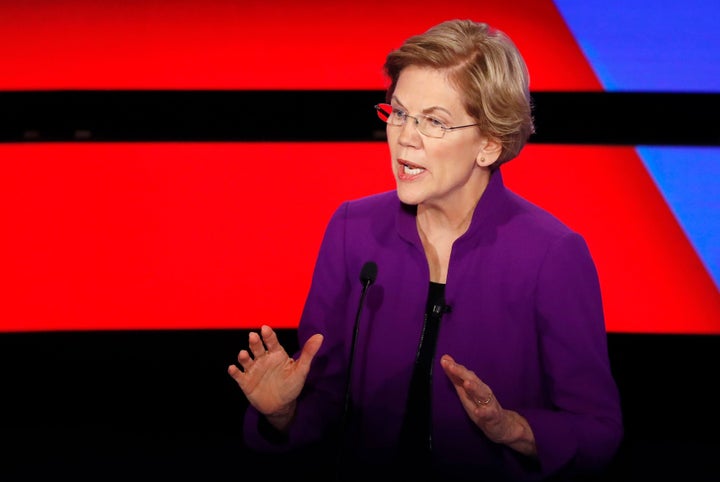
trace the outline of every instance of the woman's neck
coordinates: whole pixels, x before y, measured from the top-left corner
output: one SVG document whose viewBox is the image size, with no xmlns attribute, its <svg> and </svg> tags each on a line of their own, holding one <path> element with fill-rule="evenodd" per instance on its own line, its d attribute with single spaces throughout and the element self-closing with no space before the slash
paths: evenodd
<svg viewBox="0 0 720 482">
<path fill-rule="evenodd" d="M 424 209 L 419 205 L 416 221 L 418 232 L 422 243 L 428 264 L 430 276 L 430 280 L 439 283 L 446 283 L 449 264 L 453 243 L 466 232 L 470 225 L 474 211 L 474 206 L 464 212 L 458 212 L 449 217 L 446 212 L 430 209 Z"/>
</svg>

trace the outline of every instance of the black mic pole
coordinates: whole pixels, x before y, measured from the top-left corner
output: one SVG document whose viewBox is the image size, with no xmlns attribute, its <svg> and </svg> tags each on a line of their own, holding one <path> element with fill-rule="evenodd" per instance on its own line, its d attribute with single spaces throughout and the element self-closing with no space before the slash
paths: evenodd
<svg viewBox="0 0 720 482">
<path fill-rule="evenodd" d="M 345 397 L 343 413 L 339 435 L 340 436 L 338 453 L 336 479 L 341 480 L 340 476 L 342 468 L 343 455 L 345 444 L 345 434 L 349 417 L 350 410 L 351 390 L 351 380 L 357 336 L 359 331 L 359 323 L 368 287 L 376 280 L 378 268 L 376 263 L 372 261 L 368 261 L 363 265 L 360 275 L 360 280 L 363 286 L 354 323 L 354 327 L 346 376 L 346 382 Z"/>
</svg>

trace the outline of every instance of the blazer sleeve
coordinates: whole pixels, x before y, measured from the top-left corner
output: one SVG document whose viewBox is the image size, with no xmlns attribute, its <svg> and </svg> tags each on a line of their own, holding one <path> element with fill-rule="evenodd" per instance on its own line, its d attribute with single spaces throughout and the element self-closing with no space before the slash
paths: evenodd
<svg viewBox="0 0 720 482">
<path fill-rule="evenodd" d="M 619 393 L 611 371 L 607 347 L 607 339 L 598 274 L 584 239 L 576 233 L 568 233 L 551 244 L 542 263 L 537 284 L 536 307 L 540 336 L 541 363 L 552 409 L 524 409 L 521 414 L 528 420 L 534 434 L 542 472 L 546 474 L 561 472 L 592 472 L 602 470 L 615 456 L 623 436 L 623 428 Z"/>
</svg>

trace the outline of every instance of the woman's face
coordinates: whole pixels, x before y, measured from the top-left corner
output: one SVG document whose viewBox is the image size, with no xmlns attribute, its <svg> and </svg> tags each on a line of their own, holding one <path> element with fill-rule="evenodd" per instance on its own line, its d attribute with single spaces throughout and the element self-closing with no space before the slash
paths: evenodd
<svg viewBox="0 0 720 482">
<path fill-rule="evenodd" d="M 499 153 L 495 154 L 487 152 L 488 142 L 475 127 L 446 131 L 443 138 L 427 137 L 419 132 L 413 119 L 409 117 L 404 126 L 387 125 L 387 136 L 398 195 L 402 202 L 413 205 L 424 203 L 441 208 L 464 208 L 477 202 L 489 178 L 489 170 L 483 168 L 493 163 Z M 399 76 L 391 102 L 394 109 L 400 109 L 411 116 L 428 115 L 450 127 L 472 124 L 476 121 L 468 115 L 462 104 L 460 95 L 447 79 L 445 72 L 430 68 L 411 66 L 404 69 Z"/>
</svg>

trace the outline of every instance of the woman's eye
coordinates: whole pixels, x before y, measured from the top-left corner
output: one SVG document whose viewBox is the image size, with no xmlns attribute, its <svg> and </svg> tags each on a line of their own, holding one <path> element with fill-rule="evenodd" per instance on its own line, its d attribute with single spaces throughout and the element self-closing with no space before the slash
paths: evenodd
<svg viewBox="0 0 720 482">
<path fill-rule="evenodd" d="M 394 108 L 391 114 L 399 119 L 404 119 L 407 117 L 407 113 L 404 111 L 400 109 Z"/>
<path fill-rule="evenodd" d="M 444 128 L 445 124 L 441 121 L 435 118 L 431 117 L 427 117 L 428 120 L 431 126 L 437 128 Z"/>
</svg>

